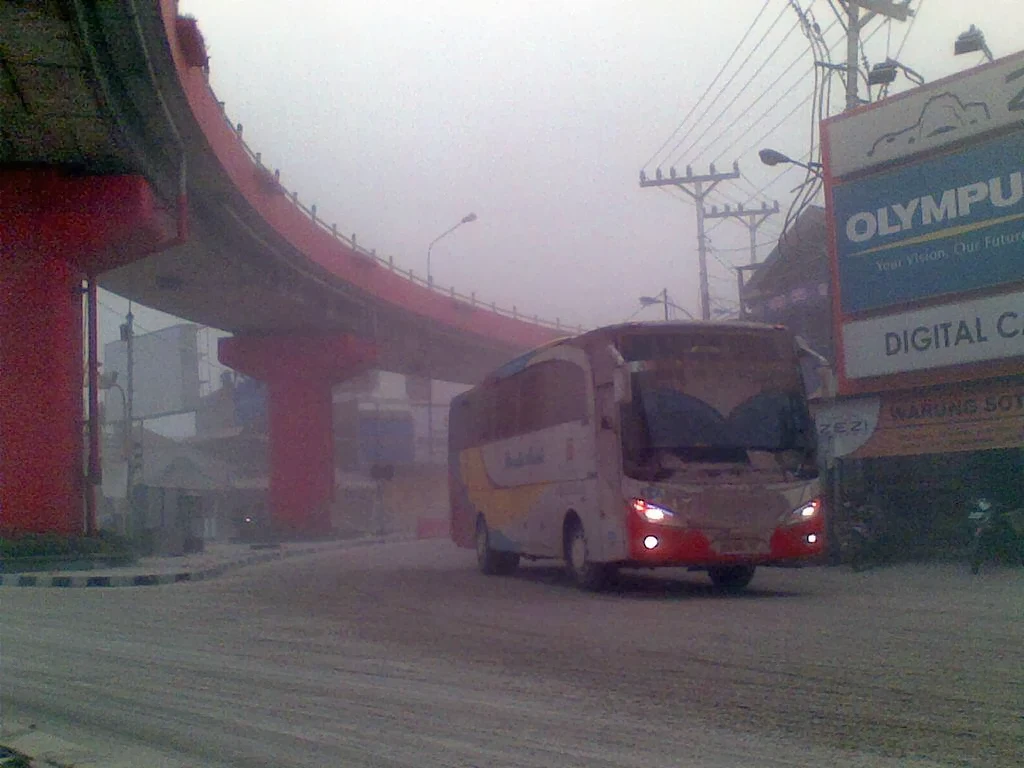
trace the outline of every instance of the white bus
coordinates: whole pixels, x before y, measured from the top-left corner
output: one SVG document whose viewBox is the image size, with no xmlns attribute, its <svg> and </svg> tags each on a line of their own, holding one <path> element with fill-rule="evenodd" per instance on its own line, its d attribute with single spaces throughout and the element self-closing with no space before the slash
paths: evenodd
<svg viewBox="0 0 1024 768">
<path fill-rule="evenodd" d="M 800 563 L 821 556 L 825 543 L 824 513 L 816 459 L 815 429 L 808 410 L 801 369 L 802 347 L 784 327 L 758 324 L 689 322 L 615 325 L 554 342 L 511 361 L 451 403 L 449 433 L 449 485 L 452 539 L 460 546 L 475 547 L 481 571 L 490 574 L 510 573 L 523 558 L 563 558 L 571 578 L 582 588 L 599 589 L 617 569 L 674 566 L 707 571 L 715 585 L 739 589 L 749 584 L 756 566 Z"/>
</svg>

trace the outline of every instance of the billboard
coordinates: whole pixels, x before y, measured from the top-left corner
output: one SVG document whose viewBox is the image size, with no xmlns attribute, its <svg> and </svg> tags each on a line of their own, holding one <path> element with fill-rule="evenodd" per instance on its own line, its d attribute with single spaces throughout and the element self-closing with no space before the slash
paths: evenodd
<svg viewBox="0 0 1024 768">
<path fill-rule="evenodd" d="M 884 100 L 871 107 L 831 118 L 822 125 L 829 141 L 828 168 L 833 177 L 844 177 L 914 155 L 929 153 L 984 134 L 1014 126 L 1019 127 L 1024 114 L 1024 52 L 999 59 L 995 63 L 957 74 Z"/>
<path fill-rule="evenodd" d="M 938 387 L 922 391 L 888 392 L 873 396 L 844 399 L 817 408 L 814 414 L 820 440 L 835 457 L 870 458 L 917 455 L 1018 447 L 1024 439 L 1024 379 L 1017 378 Z"/>
<path fill-rule="evenodd" d="M 841 393 L 881 391 L 898 384 L 898 376 L 927 370 L 930 382 L 947 381 L 949 368 L 1023 356 L 1024 278 L 1024 52 L 825 121 L 822 128 L 834 290 L 836 334 L 842 341 L 838 373 Z"/>
<path fill-rule="evenodd" d="M 154 332 L 136 336 L 133 340 L 133 393 L 132 414 L 135 419 L 152 418 L 161 416 L 196 411 L 200 401 L 200 386 L 198 340 L 198 326 L 191 324 L 179 324 Z M 127 391 L 127 341 L 117 341 L 105 344 L 102 370 L 106 374 L 117 372 L 117 383 Z M 123 419 L 121 394 L 114 390 L 106 390 L 105 408 L 108 421 L 117 421 Z"/>
<path fill-rule="evenodd" d="M 1024 292 L 1013 292 L 861 320 L 854 320 L 844 323 L 842 331 L 845 354 L 845 376 L 850 379 L 867 378 L 1019 356 L 1024 355 Z"/>
<path fill-rule="evenodd" d="M 1024 130 L 904 167 L 835 186 L 833 194 L 841 304 L 845 315 L 1020 281 L 1024 276 Z"/>
</svg>

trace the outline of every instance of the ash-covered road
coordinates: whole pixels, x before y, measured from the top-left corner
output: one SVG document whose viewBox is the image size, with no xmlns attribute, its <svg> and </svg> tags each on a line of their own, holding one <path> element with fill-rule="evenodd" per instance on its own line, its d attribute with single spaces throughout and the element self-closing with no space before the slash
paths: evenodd
<svg viewBox="0 0 1024 768">
<path fill-rule="evenodd" d="M 992 570 L 975 578 L 958 565 L 907 566 L 855 574 L 843 569 L 761 570 L 747 593 L 733 597 L 712 591 L 701 574 L 627 575 L 615 590 L 598 596 L 575 591 L 554 568 L 528 567 L 515 577 L 484 577 L 476 572 L 472 554 L 444 542 L 418 542 L 353 549 L 246 569 L 212 582 L 132 589 L 88 590 L 5 588 L 0 593 L 0 696 L 6 721 L 31 722 L 119 765 L 214 766 L 537 766 L 643 766 L 1018 766 L 1024 759 L 1024 570 Z"/>
</svg>

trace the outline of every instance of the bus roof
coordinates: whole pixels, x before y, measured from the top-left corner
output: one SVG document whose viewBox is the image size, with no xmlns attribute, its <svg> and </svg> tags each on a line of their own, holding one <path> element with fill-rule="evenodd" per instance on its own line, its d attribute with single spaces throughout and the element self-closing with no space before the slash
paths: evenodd
<svg viewBox="0 0 1024 768">
<path fill-rule="evenodd" d="M 602 327 L 585 332 L 573 338 L 581 338 L 636 329 L 667 330 L 696 330 L 710 328 L 720 329 L 773 330 L 785 330 L 785 325 L 747 321 L 729 320 L 706 321 L 696 320 L 672 320 L 664 321 L 626 322 Z"/>
<path fill-rule="evenodd" d="M 656 321 L 628 322 L 605 326 L 571 336 L 561 337 L 545 343 L 528 351 L 507 362 L 486 376 L 484 382 L 501 380 L 522 371 L 533 357 L 543 351 L 562 344 L 584 341 L 597 336 L 613 335 L 623 331 L 636 330 L 696 330 L 709 328 L 745 330 L 784 330 L 785 326 L 777 324 L 768 324 L 755 322 L 726 320 L 710 321 L 684 320 L 686 321 Z"/>
<path fill-rule="evenodd" d="M 567 336 L 558 338 L 545 343 L 530 350 L 512 359 L 493 371 L 485 377 L 484 381 L 488 381 L 502 379 L 512 375 L 520 371 L 525 368 L 531 359 L 539 353 L 545 350 L 567 342 L 580 337 L 578 336 Z"/>
</svg>

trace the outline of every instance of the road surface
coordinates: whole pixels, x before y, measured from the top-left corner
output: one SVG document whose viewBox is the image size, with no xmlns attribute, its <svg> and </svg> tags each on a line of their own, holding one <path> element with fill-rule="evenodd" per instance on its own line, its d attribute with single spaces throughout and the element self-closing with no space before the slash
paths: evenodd
<svg viewBox="0 0 1024 768">
<path fill-rule="evenodd" d="M 0 697 L 5 717 L 31 723 L 131 766 L 403 766 L 658 767 L 1024 765 L 1024 571 L 994 570 L 973 578 L 959 565 L 922 565 L 853 574 L 843 569 L 762 570 L 743 596 L 719 594 L 707 587 L 703 574 L 677 574 L 676 582 L 644 574 L 627 576 L 607 595 L 584 594 L 570 587 L 555 568 L 528 567 L 515 577 L 485 577 L 475 572 L 473 554 L 435 540 L 353 549 L 245 569 L 211 582 L 111 590 L 4 588 L 0 594 Z"/>
</svg>

